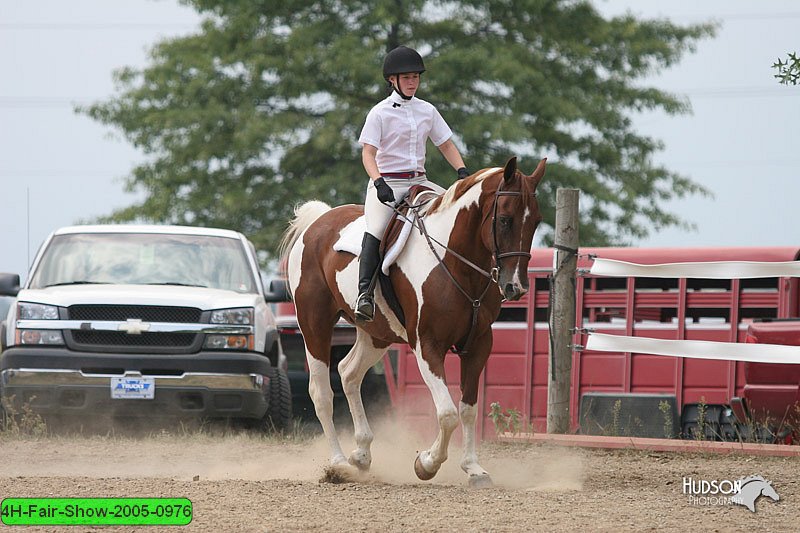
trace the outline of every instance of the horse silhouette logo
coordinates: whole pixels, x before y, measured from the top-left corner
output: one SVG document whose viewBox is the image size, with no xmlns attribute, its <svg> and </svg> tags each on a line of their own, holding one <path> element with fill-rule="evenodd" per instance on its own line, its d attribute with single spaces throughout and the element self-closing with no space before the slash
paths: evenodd
<svg viewBox="0 0 800 533">
<path fill-rule="evenodd" d="M 755 512 L 755 504 L 757 499 L 762 495 L 770 498 L 774 501 L 778 501 L 780 497 L 773 487 L 770 481 L 765 480 L 762 476 L 749 476 L 738 481 L 741 487 L 739 491 L 731 497 L 731 503 L 746 506 L 751 512 Z"/>
</svg>

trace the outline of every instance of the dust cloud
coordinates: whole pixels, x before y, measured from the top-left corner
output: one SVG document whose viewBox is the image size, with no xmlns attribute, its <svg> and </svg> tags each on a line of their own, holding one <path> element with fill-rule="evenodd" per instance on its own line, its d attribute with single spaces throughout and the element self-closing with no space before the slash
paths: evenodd
<svg viewBox="0 0 800 533">
<path fill-rule="evenodd" d="M 74 476 L 94 478 L 168 478 L 178 480 L 286 480 L 316 482 L 324 478 L 329 459 L 328 443 L 321 434 L 311 437 L 267 437 L 245 432 L 220 435 L 164 432 L 142 437 L 107 435 L 40 437 L 32 440 L 3 438 L 2 447 L 5 458 L 22 457 L 26 460 L 5 460 L 2 476 Z M 498 487 L 519 490 L 569 491 L 582 489 L 585 467 L 579 450 L 494 443 L 484 443 L 478 451 L 480 461 Z M 448 459 L 434 479 L 428 482 L 419 481 L 412 470 L 418 452 L 428 448 L 434 440 L 421 437 L 416 430 L 388 418 L 372 424 L 375 439 L 372 446 L 372 468 L 366 474 L 350 467 L 343 470 L 349 481 L 395 485 L 429 484 L 465 486 L 468 478 L 459 467 L 462 451 L 458 436 L 451 441 Z M 340 432 L 340 441 L 346 455 L 355 448 L 351 429 Z"/>
</svg>

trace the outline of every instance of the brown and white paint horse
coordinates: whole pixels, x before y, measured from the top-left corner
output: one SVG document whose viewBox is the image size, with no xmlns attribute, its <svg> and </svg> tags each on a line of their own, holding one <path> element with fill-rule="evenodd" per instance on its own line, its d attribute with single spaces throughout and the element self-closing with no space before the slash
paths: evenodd
<svg viewBox="0 0 800 533">
<path fill-rule="evenodd" d="M 364 471 L 370 467 L 372 434 L 360 395 L 361 380 L 392 343 L 408 343 L 415 353 L 420 371 L 433 397 L 440 430 L 432 446 L 417 456 L 414 470 L 420 479 L 432 479 L 447 458 L 449 440 L 460 419 L 463 428 L 464 450 L 461 465 L 473 486 L 492 485 L 488 473 L 478 464 L 475 439 L 476 409 L 479 378 L 492 348 L 492 324 L 499 314 L 502 298 L 517 300 L 528 291 L 527 267 L 533 236 L 541 218 L 535 191 L 546 169 L 544 159 L 530 176 L 518 171 L 514 157 L 502 168 L 487 168 L 454 184 L 428 208 L 423 220 L 430 236 L 450 250 L 434 243 L 435 255 L 425 237 L 414 230 L 389 274 L 407 323 L 404 328 L 390 309 L 379 287 L 375 289 L 376 311 L 374 322 L 356 322 L 352 309 L 357 297 L 358 262 L 352 254 L 332 249 L 345 227 L 363 215 L 363 205 L 346 205 L 334 208 L 313 200 L 298 207 L 283 242 L 288 255 L 287 272 L 301 330 L 305 340 L 310 377 L 309 391 L 330 448 L 332 465 L 351 463 Z M 345 458 L 333 424 L 333 397 L 329 373 L 331 340 L 334 325 L 341 316 L 357 326 L 357 342 L 338 367 L 354 423 L 356 449 Z M 473 307 L 479 307 L 468 353 L 461 356 L 461 401 L 457 409 L 445 384 L 444 356 L 453 345 L 464 342 L 473 326 Z M 454 252 L 474 263 L 475 268 L 456 256 Z M 443 269 L 436 256 L 443 258 Z"/>
</svg>

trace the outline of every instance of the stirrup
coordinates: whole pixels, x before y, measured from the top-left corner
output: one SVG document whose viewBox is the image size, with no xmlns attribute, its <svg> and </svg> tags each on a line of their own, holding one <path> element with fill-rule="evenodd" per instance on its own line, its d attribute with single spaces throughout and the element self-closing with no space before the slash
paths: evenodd
<svg viewBox="0 0 800 533">
<path fill-rule="evenodd" d="M 373 320 L 374 316 L 374 310 L 375 308 L 373 296 L 368 293 L 363 293 L 358 296 L 355 308 L 355 314 L 356 318 L 369 322 Z"/>
</svg>

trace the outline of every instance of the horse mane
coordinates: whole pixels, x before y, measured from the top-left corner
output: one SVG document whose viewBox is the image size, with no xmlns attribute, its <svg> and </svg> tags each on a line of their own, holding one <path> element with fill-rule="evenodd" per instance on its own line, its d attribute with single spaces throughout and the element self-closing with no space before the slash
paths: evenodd
<svg viewBox="0 0 800 533">
<path fill-rule="evenodd" d="M 740 480 L 741 482 L 742 487 L 747 484 L 754 481 L 759 481 L 767 483 L 769 483 L 767 480 L 760 475 L 752 475 L 747 477 Z"/>
<path fill-rule="evenodd" d="M 466 178 L 457 181 L 448 188 L 443 195 L 434 200 L 426 210 L 425 214 L 430 214 L 447 208 L 451 206 L 471 188 L 475 185 L 482 182 L 497 171 L 502 171 L 501 167 L 492 167 L 480 171 Z"/>
</svg>

